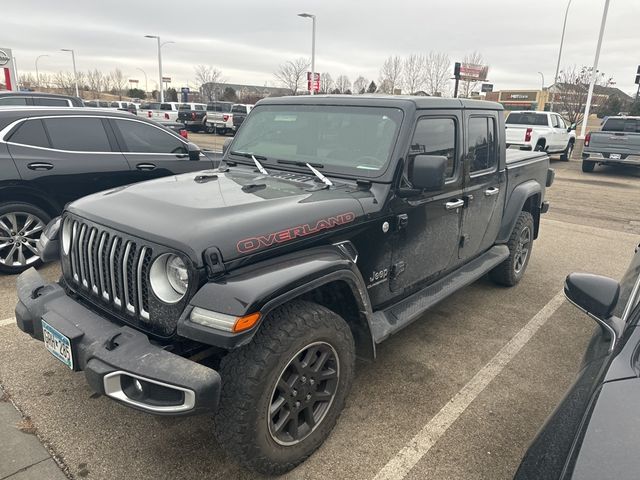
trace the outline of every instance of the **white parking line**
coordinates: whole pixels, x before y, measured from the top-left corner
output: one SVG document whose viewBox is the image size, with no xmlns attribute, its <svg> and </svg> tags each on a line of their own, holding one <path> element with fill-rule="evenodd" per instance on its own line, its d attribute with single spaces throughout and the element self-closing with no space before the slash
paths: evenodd
<svg viewBox="0 0 640 480">
<path fill-rule="evenodd" d="M 564 302 L 564 296 L 561 291 L 549 301 L 507 344 L 437 413 L 375 476 L 373 480 L 402 480 L 475 399 L 507 365 Z"/>
<path fill-rule="evenodd" d="M 13 324 L 15 324 L 15 318 L 13 317 L 2 320 L 0 320 L 0 327 L 7 326 Z"/>
</svg>

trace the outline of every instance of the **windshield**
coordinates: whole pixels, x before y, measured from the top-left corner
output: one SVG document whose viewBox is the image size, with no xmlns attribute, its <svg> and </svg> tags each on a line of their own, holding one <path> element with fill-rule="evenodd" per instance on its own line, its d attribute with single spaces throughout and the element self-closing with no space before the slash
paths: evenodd
<svg viewBox="0 0 640 480">
<path fill-rule="evenodd" d="M 614 313 L 616 316 L 621 317 L 629 300 L 633 300 L 633 303 L 629 306 L 628 310 L 631 311 L 637 306 L 640 301 L 640 291 L 637 290 L 640 279 L 640 244 L 638 250 L 635 254 L 624 276 L 620 281 L 620 295 Z"/>
<path fill-rule="evenodd" d="M 391 154 L 403 116 L 402 111 L 396 108 L 371 107 L 302 105 L 265 105 L 254 108 L 234 138 L 231 152 L 249 153 L 266 158 L 262 163 L 275 163 L 279 160 L 311 163 L 326 171 L 372 177 L 379 176 L 385 169 Z"/>
<path fill-rule="evenodd" d="M 514 113 L 509 114 L 506 120 L 506 124 L 521 125 L 527 125 L 546 126 L 548 125 L 547 116 L 543 114 L 529 113 Z"/>
</svg>

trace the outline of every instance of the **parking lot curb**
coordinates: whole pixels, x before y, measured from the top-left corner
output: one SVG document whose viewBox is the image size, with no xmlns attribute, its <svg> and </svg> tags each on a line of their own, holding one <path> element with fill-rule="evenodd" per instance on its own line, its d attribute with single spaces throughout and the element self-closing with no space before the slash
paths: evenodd
<svg viewBox="0 0 640 480">
<path fill-rule="evenodd" d="M 49 480 L 67 480 L 67 476 L 56 460 L 45 447 L 36 435 L 36 431 L 29 417 L 23 415 L 0 385 L 0 438 L 2 438 L 2 448 L 0 448 L 0 480 L 39 480 L 45 478 Z"/>
</svg>

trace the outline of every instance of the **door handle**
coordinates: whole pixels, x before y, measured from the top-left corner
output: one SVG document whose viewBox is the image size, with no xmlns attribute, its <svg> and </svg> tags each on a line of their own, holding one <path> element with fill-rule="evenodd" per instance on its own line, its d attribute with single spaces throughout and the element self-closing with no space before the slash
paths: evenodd
<svg viewBox="0 0 640 480">
<path fill-rule="evenodd" d="M 499 188 L 497 187 L 492 187 L 484 191 L 485 195 L 486 196 L 490 196 L 497 195 L 499 192 Z"/>
<path fill-rule="evenodd" d="M 39 162 L 28 163 L 27 168 L 28 168 L 32 170 L 50 170 L 54 168 L 54 165 L 50 163 L 40 162 Z"/>
<path fill-rule="evenodd" d="M 151 163 L 140 163 L 136 165 L 136 169 L 143 171 L 151 171 L 155 169 L 156 167 L 156 165 Z"/>
<path fill-rule="evenodd" d="M 463 199 L 454 199 L 445 203 L 445 208 L 448 210 L 456 209 L 464 206 L 465 202 Z"/>
</svg>

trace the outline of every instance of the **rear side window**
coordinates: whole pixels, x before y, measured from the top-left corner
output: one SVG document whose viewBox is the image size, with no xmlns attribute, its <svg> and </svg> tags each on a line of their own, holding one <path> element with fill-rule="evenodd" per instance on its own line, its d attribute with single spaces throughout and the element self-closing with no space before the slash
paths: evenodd
<svg viewBox="0 0 640 480">
<path fill-rule="evenodd" d="M 160 107 L 160 110 L 172 110 L 172 105 L 168 103 L 162 103 Z"/>
<path fill-rule="evenodd" d="M 601 131 L 627 132 L 636 133 L 640 133 L 640 123 L 638 119 L 632 118 L 610 118 L 605 121 Z"/>
<path fill-rule="evenodd" d="M 43 120 L 50 139 L 52 148 L 63 150 L 91 152 L 111 152 L 111 147 L 101 119 L 85 117 L 83 118 L 73 118 L 60 117 L 58 118 L 49 118 Z"/>
<path fill-rule="evenodd" d="M 205 110 L 205 106 L 203 105 L 195 105 L 195 110 L 198 111 L 203 111 Z"/>
<path fill-rule="evenodd" d="M 544 126 L 548 126 L 547 115 L 534 113 L 520 112 L 521 113 L 513 112 L 515 113 L 510 113 L 506 120 L 506 124 L 521 125 L 529 125 Z"/>
<path fill-rule="evenodd" d="M 495 133 L 495 120 L 491 117 L 470 117 L 468 125 L 468 135 L 469 149 L 468 153 L 470 160 L 470 174 L 482 171 L 492 169 L 496 166 L 497 160 L 497 149 Z"/>
<path fill-rule="evenodd" d="M 21 106 L 27 105 L 27 99 L 24 97 L 13 97 L 10 96 L 6 97 L 0 98 L 0 106 L 11 105 L 23 105 Z"/>
<path fill-rule="evenodd" d="M 50 146 L 48 139 L 41 120 L 29 120 L 22 123 L 9 139 L 9 142 L 32 146 L 44 147 L 49 148 Z"/>
<path fill-rule="evenodd" d="M 53 98 L 42 98 L 35 97 L 33 100 L 34 105 L 41 106 L 69 107 L 69 101 L 65 99 Z"/>
<path fill-rule="evenodd" d="M 126 152 L 143 153 L 159 153 L 186 154 L 187 150 L 184 143 L 170 133 L 161 129 L 145 123 L 137 121 L 117 120 L 112 120 L 125 143 L 122 150 Z"/>
<path fill-rule="evenodd" d="M 456 150 L 456 124 L 454 119 L 450 118 L 423 118 L 418 121 L 414 135 L 410 146 L 409 157 L 412 158 L 419 154 L 430 155 L 445 156 L 447 160 L 446 177 L 453 177 L 455 168 Z"/>
</svg>

